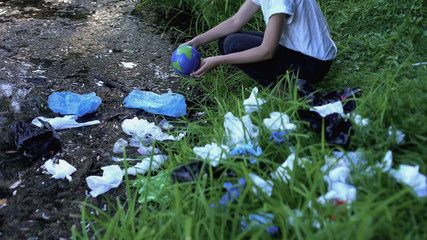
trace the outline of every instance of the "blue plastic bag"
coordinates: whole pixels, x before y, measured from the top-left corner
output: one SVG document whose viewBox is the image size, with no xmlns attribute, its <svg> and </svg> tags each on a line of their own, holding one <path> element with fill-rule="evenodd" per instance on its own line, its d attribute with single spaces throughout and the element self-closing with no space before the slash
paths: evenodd
<svg viewBox="0 0 427 240">
<path fill-rule="evenodd" d="M 100 97 L 97 97 L 95 93 L 93 92 L 86 94 L 81 95 L 67 91 L 68 92 L 55 92 L 50 95 L 48 99 L 48 103 L 49 107 L 53 112 L 58 113 L 65 115 L 71 114 L 80 117 L 86 114 L 95 112 L 101 103 L 102 101 Z"/>
<path fill-rule="evenodd" d="M 175 117 L 179 117 L 186 114 L 186 106 L 185 99 L 182 95 L 175 93 L 165 93 L 160 95 L 155 93 L 137 90 L 133 90 L 124 100 L 124 106 L 130 108 L 140 108 L 146 111 L 151 113 L 158 114 Z"/>
</svg>

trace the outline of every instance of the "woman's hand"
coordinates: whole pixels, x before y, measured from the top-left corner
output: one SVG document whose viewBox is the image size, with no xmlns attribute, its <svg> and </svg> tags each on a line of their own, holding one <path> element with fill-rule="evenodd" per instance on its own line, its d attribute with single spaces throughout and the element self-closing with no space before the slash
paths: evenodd
<svg viewBox="0 0 427 240">
<path fill-rule="evenodd" d="M 200 65 L 199 69 L 198 69 L 191 74 L 191 76 L 196 77 L 200 77 L 207 73 L 208 73 L 218 66 L 219 64 L 220 66 L 220 56 L 216 56 L 212 57 L 208 57 L 203 59 Z"/>
</svg>

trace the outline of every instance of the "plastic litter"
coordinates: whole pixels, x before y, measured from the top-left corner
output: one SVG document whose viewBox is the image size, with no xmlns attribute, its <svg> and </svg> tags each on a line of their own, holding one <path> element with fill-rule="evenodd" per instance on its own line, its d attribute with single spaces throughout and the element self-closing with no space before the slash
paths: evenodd
<svg viewBox="0 0 427 240">
<path fill-rule="evenodd" d="M 151 170 L 154 170 L 159 168 L 163 162 L 168 160 L 170 158 L 166 155 L 153 155 L 155 156 L 145 158 L 138 163 L 134 166 L 128 168 L 127 170 L 127 174 L 130 175 L 143 174 L 147 173 L 150 169 L 150 164 L 151 166 Z M 125 174 L 125 170 L 123 170 L 123 175 Z"/>
<path fill-rule="evenodd" d="M 225 145 L 231 146 L 236 145 L 239 143 L 245 143 L 251 141 L 256 145 L 259 133 L 259 128 L 252 123 L 248 114 L 244 116 L 240 119 L 236 117 L 230 112 L 225 114 L 224 126 L 225 130 L 224 141 Z"/>
<path fill-rule="evenodd" d="M 171 130 L 174 129 L 174 126 L 171 124 L 165 119 L 163 119 L 159 124 L 159 126 L 163 129 L 167 130 Z"/>
<path fill-rule="evenodd" d="M 255 147 L 254 144 L 250 141 L 247 143 L 240 143 L 235 146 L 229 153 L 230 156 L 243 155 L 248 155 L 257 157 L 261 155 L 262 154 L 262 150 L 260 146 L 257 146 L 255 150 L 254 147 Z M 250 163 L 253 164 L 257 161 L 256 160 L 255 158 L 250 158 Z"/>
<path fill-rule="evenodd" d="M 113 147 L 113 152 L 116 153 L 122 153 L 124 148 L 128 146 L 128 142 L 125 139 L 121 138 L 119 139 L 115 142 L 115 143 Z"/>
<path fill-rule="evenodd" d="M 48 172 L 44 172 L 53 175 L 52 178 L 57 179 L 62 179 L 66 178 L 67 180 L 72 181 L 72 179 L 71 174 L 75 172 L 77 169 L 73 166 L 64 160 L 60 159 L 59 158 L 58 163 L 52 159 L 48 159 L 43 166 L 46 170 Z"/>
<path fill-rule="evenodd" d="M 342 116 L 344 116 L 344 112 L 342 102 L 340 101 L 336 101 L 338 102 L 331 103 L 325 104 L 327 105 L 316 106 L 312 107 L 315 109 L 310 109 L 310 111 L 313 111 L 318 113 L 323 117 L 325 117 L 330 114 L 337 113 L 341 115 Z"/>
<path fill-rule="evenodd" d="M 288 183 L 291 179 L 290 173 L 292 172 L 294 168 L 295 160 L 297 160 L 296 164 L 298 165 L 296 166 L 302 166 L 307 162 L 312 162 L 307 158 L 296 158 L 295 153 L 291 153 L 287 158 L 282 164 L 282 165 L 277 168 L 275 172 L 271 174 L 272 178 L 276 180 L 281 179 L 284 183 Z"/>
<path fill-rule="evenodd" d="M 346 148 L 349 146 L 351 137 L 354 133 L 354 129 L 352 123 L 337 113 L 330 114 L 323 118 L 318 113 L 311 111 L 303 110 L 299 110 L 298 114 L 302 120 L 310 123 L 310 128 L 316 132 L 318 136 L 322 136 L 322 121 L 324 121 L 324 129 L 325 139 L 328 143 L 340 145 Z"/>
<path fill-rule="evenodd" d="M 39 120 L 39 119 L 43 121 L 47 122 L 51 125 L 53 129 L 58 130 L 68 129 L 94 125 L 96 124 L 100 124 L 100 120 L 95 120 L 81 123 L 77 122 L 77 116 L 75 115 L 67 115 L 63 117 L 48 118 L 41 116 L 34 119 L 32 121 L 33 124 L 39 127 L 43 127 L 43 125 Z"/>
<path fill-rule="evenodd" d="M 139 108 L 144 110 L 150 113 L 159 114 L 174 117 L 180 117 L 186 115 L 186 106 L 185 99 L 182 95 L 175 93 L 165 93 L 160 95 L 155 93 L 137 90 L 133 90 L 124 100 L 124 106 L 128 108 Z"/>
<path fill-rule="evenodd" d="M 88 187 L 92 190 L 90 193 L 91 196 L 95 197 L 108 191 L 113 188 L 117 188 L 121 183 L 123 178 L 121 167 L 117 165 L 112 165 L 108 166 L 105 166 L 101 168 L 103 171 L 103 175 L 101 176 L 90 176 L 86 178 L 86 183 L 87 181 Z"/>
<path fill-rule="evenodd" d="M 86 114 L 94 113 L 102 102 L 101 98 L 97 97 L 95 93 L 93 92 L 86 94 L 81 95 L 67 91 L 68 92 L 55 92 L 50 95 L 48 99 L 48 103 L 49 107 L 53 112 L 65 115 L 76 115 L 78 118 Z"/>
<path fill-rule="evenodd" d="M 61 148 L 61 143 L 59 135 L 56 132 L 50 125 L 49 123 L 41 121 L 43 125 L 42 129 L 33 124 L 29 124 L 22 121 L 18 121 L 12 125 L 12 130 L 15 136 L 15 143 L 18 151 L 23 152 L 23 155 L 28 157 L 32 159 L 38 159 L 44 157 L 49 158 L 55 155 Z"/>
<path fill-rule="evenodd" d="M 245 109 L 245 111 L 248 115 L 249 114 L 253 112 L 257 111 L 262 108 L 260 107 L 266 102 L 264 99 L 258 98 L 257 99 L 258 89 L 257 87 L 254 87 L 251 92 L 251 94 L 249 98 L 244 100 L 243 104 Z"/>
<path fill-rule="evenodd" d="M 250 178 L 256 186 L 256 188 L 254 185 L 253 190 L 254 194 L 258 195 L 258 190 L 256 189 L 261 189 L 267 196 L 271 196 L 273 189 L 274 184 L 273 181 L 269 180 L 265 180 L 255 174 L 251 173 L 249 173 L 249 176 Z"/>
<path fill-rule="evenodd" d="M 329 186 L 329 190 L 325 195 L 321 196 L 316 201 L 324 205 L 328 202 L 332 200 L 338 200 L 343 201 L 349 203 L 351 203 L 356 200 L 356 197 L 357 191 L 355 187 L 351 185 L 345 183 L 339 182 L 332 182 Z"/>
<path fill-rule="evenodd" d="M 121 64 L 124 68 L 131 69 L 132 69 L 137 66 L 137 64 L 132 62 L 121 62 Z"/>
<path fill-rule="evenodd" d="M 220 146 L 214 142 L 210 143 L 212 144 L 207 144 L 203 147 L 194 147 L 193 150 L 195 154 L 203 159 L 208 160 L 213 167 L 217 166 L 221 160 L 223 160 L 227 158 L 226 152 L 228 152 L 229 148 L 227 148 L 229 147 L 224 145 Z"/>
<path fill-rule="evenodd" d="M 193 161 L 187 164 L 181 164 L 177 166 L 178 167 L 174 169 L 171 174 L 172 183 L 191 182 L 197 180 L 197 178 L 201 175 L 208 174 L 209 172 L 209 168 L 208 164 L 203 162 L 204 161 Z"/>
<path fill-rule="evenodd" d="M 283 131 L 279 132 L 272 132 L 272 137 L 271 135 L 269 140 L 270 142 L 285 143 L 288 138 L 286 135 L 287 135 L 287 132 L 286 131 Z"/>
<path fill-rule="evenodd" d="M 273 225 L 274 215 L 269 213 L 264 213 L 260 211 L 259 210 L 258 214 L 251 214 L 248 216 L 248 220 L 245 216 L 242 217 L 241 224 L 241 229 L 243 230 L 247 229 L 249 230 L 253 230 L 257 228 L 265 228 L 265 231 L 270 234 L 273 235 L 279 232 L 279 228 Z"/>
<path fill-rule="evenodd" d="M 217 208 L 221 207 L 218 205 L 227 206 L 230 204 L 235 202 L 243 192 L 245 184 L 245 182 L 244 178 L 240 178 L 240 179 L 238 184 L 233 184 L 229 182 L 224 183 L 223 186 L 227 191 L 225 195 L 223 196 L 219 202 L 219 205 L 212 203 L 211 203 L 210 207 L 214 207 Z"/>
<path fill-rule="evenodd" d="M 156 176 L 150 177 L 146 177 L 140 178 L 134 182 L 133 186 L 139 188 L 138 192 L 140 196 L 137 201 L 142 204 L 152 201 L 162 204 L 166 204 L 169 199 L 166 189 L 170 185 L 171 181 L 168 173 L 164 171 L 160 171 Z"/>
<path fill-rule="evenodd" d="M 419 172 L 419 165 L 413 166 L 401 164 L 397 170 L 393 169 L 390 170 L 391 175 L 397 180 L 402 182 L 407 185 L 410 186 L 418 197 L 422 198 L 427 196 L 427 180 L 426 176 L 420 173 Z"/>
<path fill-rule="evenodd" d="M 289 118 L 286 113 L 275 112 L 271 112 L 270 114 L 270 118 L 266 118 L 262 121 L 266 126 L 268 128 L 272 131 L 276 131 L 276 132 L 288 130 L 294 130 L 296 129 L 296 125 L 292 123 L 291 124 Z"/>
<path fill-rule="evenodd" d="M 138 146 L 140 147 L 136 150 L 143 156 L 147 156 L 160 154 L 162 152 L 157 148 L 152 147 Z"/>
<path fill-rule="evenodd" d="M 153 123 L 151 123 L 144 119 L 139 119 L 135 117 L 132 119 L 126 119 L 123 121 L 121 126 L 123 131 L 127 134 L 132 136 L 129 143 L 130 146 L 137 147 L 144 146 L 141 141 L 147 145 L 151 144 L 155 140 L 161 141 L 168 140 L 176 140 L 176 138 L 167 134 L 168 133 L 163 133 L 161 129 Z"/>
</svg>

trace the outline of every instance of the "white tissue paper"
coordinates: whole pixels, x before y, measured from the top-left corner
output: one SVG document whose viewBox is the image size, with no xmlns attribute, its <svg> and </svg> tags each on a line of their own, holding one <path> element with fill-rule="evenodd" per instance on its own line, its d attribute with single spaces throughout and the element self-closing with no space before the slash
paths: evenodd
<svg viewBox="0 0 427 240">
<path fill-rule="evenodd" d="M 269 180 L 265 180 L 262 178 L 252 173 L 249 173 L 249 176 L 255 185 L 258 187 L 269 196 L 271 196 L 273 189 L 273 185 L 274 185 L 273 181 Z M 253 187 L 253 190 L 254 194 L 258 194 L 256 193 L 258 192 L 256 187 Z"/>
<path fill-rule="evenodd" d="M 51 125 L 53 129 L 58 130 L 88 126 L 97 124 L 101 124 L 99 120 L 95 120 L 82 123 L 79 123 L 76 121 L 77 117 L 76 115 L 67 115 L 63 117 L 48 118 L 40 116 L 32 120 L 32 124 L 33 124 L 39 127 L 43 127 L 43 125 L 39 120 L 39 119 L 43 121 L 47 122 Z"/>
<path fill-rule="evenodd" d="M 282 164 L 282 165 L 277 168 L 275 172 L 271 174 L 272 178 L 276 179 L 280 178 L 284 183 L 288 183 L 288 182 L 291 178 L 290 174 L 293 170 L 294 166 L 294 161 L 296 160 L 295 153 L 291 153 L 287 158 Z M 305 162 L 310 162 L 310 160 L 306 158 L 298 158 L 297 161 L 297 165 L 302 167 Z"/>
<path fill-rule="evenodd" d="M 43 172 L 53 175 L 52 178 L 57 179 L 63 179 L 65 178 L 72 182 L 72 179 L 71 174 L 75 172 L 76 170 L 77 169 L 64 160 L 60 159 L 58 164 L 54 163 L 53 159 L 50 159 L 45 162 L 44 167 L 47 171 L 48 172 Z"/>
<path fill-rule="evenodd" d="M 330 114 L 337 113 L 341 115 L 342 116 L 344 116 L 343 106 L 341 101 L 337 101 L 337 102 L 327 104 L 320 106 L 314 106 L 314 109 L 310 109 L 310 111 L 313 111 L 318 113 L 323 117 L 325 117 Z"/>
<path fill-rule="evenodd" d="M 337 199 L 341 201 L 346 201 L 344 202 L 350 203 L 356 200 L 356 197 L 357 191 L 355 187 L 351 185 L 345 183 L 339 182 L 332 182 L 329 186 L 329 190 L 325 195 L 321 196 L 316 201 L 324 205 L 331 200 L 333 200 Z"/>
<path fill-rule="evenodd" d="M 128 142 L 125 139 L 121 138 L 117 140 L 113 147 L 113 152 L 116 153 L 121 153 L 123 152 L 123 148 L 128 146 Z"/>
<path fill-rule="evenodd" d="M 259 128 L 252 123 L 248 114 L 244 116 L 240 119 L 236 117 L 229 111 L 225 116 L 224 124 L 225 130 L 225 135 L 226 145 L 231 146 L 235 145 L 239 143 L 245 143 L 251 141 L 255 145 L 257 145 L 259 132 Z"/>
<path fill-rule="evenodd" d="M 86 178 L 86 183 L 87 181 L 88 187 L 92 190 L 90 193 L 93 197 L 97 197 L 97 196 L 106 192 L 112 188 L 116 188 L 121 184 L 123 177 L 121 168 L 117 165 L 108 165 L 110 166 L 105 166 L 101 168 L 103 171 L 103 176 L 90 176 Z"/>
<path fill-rule="evenodd" d="M 419 166 L 417 165 L 415 166 L 405 165 L 401 164 L 398 170 L 392 169 L 390 172 L 395 179 L 402 182 L 407 185 L 411 187 L 418 197 L 422 198 L 427 196 L 427 180 L 426 176 L 420 173 L 419 172 Z"/>
<path fill-rule="evenodd" d="M 209 160 L 211 165 L 215 167 L 220 163 L 218 162 L 227 158 L 226 151 L 227 153 L 229 149 L 228 146 L 222 145 L 221 147 L 217 144 L 214 142 L 210 143 L 212 144 L 207 144 L 203 147 L 194 147 L 193 150 L 195 154 L 203 159 Z"/>
<path fill-rule="evenodd" d="M 276 132 L 288 130 L 294 130 L 296 129 L 296 125 L 290 122 L 288 115 L 284 113 L 276 112 L 271 112 L 270 114 L 270 118 L 265 118 L 263 121 L 266 126 L 272 131 L 276 131 Z"/>
<path fill-rule="evenodd" d="M 257 87 L 254 87 L 249 98 L 244 100 L 243 104 L 245 108 L 245 112 L 248 114 L 252 113 L 253 112 L 257 111 L 262 108 L 260 107 L 266 102 L 264 99 L 258 98 L 257 99 L 258 89 Z"/>
<path fill-rule="evenodd" d="M 125 119 L 122 123 L 122 130 L 127 134 L 132 136 L 129 145 L 134 147 L 138 147 L 142 145 L 140 140 L 146 144 L 151 144 L 155 140 L 163 141 L 164 140 L 176 140 L 175 137 L 171 136 L 166 133 L 162 132 L 161 128 L 157 126 L 153 123 L 151 123 L 144 119 L 138 119 L 136 116 L 132 119 Z"/>
<path fill-rule="evenodd" d="M 159 168 L 163 162 L 168 160 L 169 159 L 167 155 L 155 155 L 151 157 L 148 157 L 142 160 L 134 166 L 128 168 L 127 171 L 128 175 L 144 174 L 149 171 L 150 167 L 150 161 L 151 163 L 151 170 L 154 170 Z M 123 175 L 125 174 L 125 170 L 123 170 Z"/>
</svg>

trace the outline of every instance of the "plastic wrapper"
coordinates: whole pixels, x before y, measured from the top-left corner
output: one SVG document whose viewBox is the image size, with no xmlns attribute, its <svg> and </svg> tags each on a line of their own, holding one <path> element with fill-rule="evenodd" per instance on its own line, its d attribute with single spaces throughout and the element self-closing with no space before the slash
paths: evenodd
<svg viewBox="0 0 427 240">
<path fill-rule="evenodd" d="M 121 168 L 117 165 L 109 165 L 111 166 L 106 166 L 102 167 L 103 172 L 103 176 L 90 176 L 86 178 L 86 183 L 87 181 L 88 187 L 92 190 L 90 193 L 91 196 L 95 197 L 108 191 L 113 188 L 116 188 L 121 184 L 123 177 Z"/>
<path fill-rule="evenodd" d="M 226 159 L 227 157 L 226 152 L 228 152 L 228 147 L 223 145 L 221 146 L 213 142 L 211 144 L 207 144 L 203 147 L 194 147 L 193 150 L 195 154 L 203 159 L 208 160 L 210 164 L 214 167 L 218 165 L 220 161 Z"/>
<path fill-rule="evenodd" d="M 65 178 L 70 181 L 72 181 L 71 173 L 72 175 L 77 169 L 73 166 L 64 160 L 60 159 L 59 158 L 58 163 L 55 163 L 53 159 L 50 159 L 46 161 L 44 165 L 43 165 L 47 172 L 45 173 L 51 174 L 53 179 L 65 179 Z"/>
<path fill-rule="evenodd" d="M 213 203 L 209 206 L 217 208 L 221 207 L 225 207 L 232 203 L 234 203 L 240 196 L 243 192 L 245 186 L 245 182 L 244 178 L 240 178 L 238 183 L 237 184 L 233 184 L 229 182 L 224 183 L 223 186 L 226 190 L 226 192 L 223 196 L 219 202 L 219 204 L 218 204 Z"/>
<path fill-rule="evenodd" d="M 273 225 L 274 215 L 269 213 L 264 213 L 260 211 L 258 214 L 250 214 L 247 219 L 244 215 L 241 221 L 241 226 L 242 230 L 249 229 L 247 230 L 252 230 L 257 228 L 261 228 L 265 229 L 266 232 L 272 235 L 273 235 L 279 232 L 279 228 Z"/>
<path fill-rule="evenodd" d="M 249 98 L 244 100 L 243 104 L 245 109 L 245 111 L 248 115 L 249 114 L 253 112 L 257 111 L 262 108 L 260 107 L 266 102 L 264 99 L 258 98 L 257 99 L 258 89 L 256 86 L 251 92 L 251 94 Z"/>
<path fill-rule="evenodd" d="M 201 176 L 205 176 L 203 175 L 210 176 L 209 165 L 202 161 L 192 161 L 185 164 L 181 164 L 176 167 L 171 174 L 172 183 L 192 182 L 197 180 Z M 231 170 L 225 169 L 221 167 L 213 167 L 212 170 L 213 177 L 216 178 L 224 177 L 235 178 L 237 177 L 236 173 Z"/>
<path fill-rule="evenodd" d="M 150 113 L 159 114 L 174 117 L 180 117 L 186 115 L 186 106 L 185 99 L 182 95 L 175 93 L 165 93 L 160 95 L 155 93 L 137 90 L 133 90 L 124 100 L 124 106 L 128 108 L 137 108 L 142 109 Z"/>
<path fill-rule="evenodd" d="M 141 204 L 152 201 L 162 204 L 166 204 L 169 199 L 166 189 L 170 184 L 170 178 L 168 172 L 162 171 L 156 175 L 152 177 L 147 176 L 147 177 L 140 178 L 134 182 L 133 186 L 139 188 L 138 192 L 140 196 L 137 201 Z"/>
<path fill-rule="evenodd" d="M 89 121 L 85 122 L 77 122 L 77 116 L 75 115 L 66 115 L 68 116 L 51 118 L 42 117 L 38 117 L 34 119 L 33 119 L 32 123 L 40 127 L 43 127 L 43 125 L 39 120 L 39 119 L 46 122 L 49 122 L 53 129 L 58 130 L 68 129 L 72 128 L 76 128 L 94 125 L 96 124 L 100 124 L 100 121 L 98 120 Z"/>
<path fill-rule="evenodd" d="M 290 122 L 288 115 L 284 113 L 276 112 L 271 112 L 270 114 L 270 118 L 266 118 L 262 121 L 266 126 L 266 127 L 272 131 L 276 131 L 276 132 L 288 130 L 294 130 L 296 129 L 296 125 Z"/>
<path fill-rule="evenodd" d="M 127 174 L 130 175 L 143 174 L 147 173 L 150 169 L 150 165 L 151 166 L 151 170 L 155 170 L 159 168 L 163 163 L 164 162 L 168 160 L 170 158 L 166 155 L 155 155 L 151 157 L 148 157 L 142 160 L 134 166 L 128 168 L 127 170 Z M 125 170 L 123 170 L 123 174 L 125 174 Z"/>
<path fill-rule="evenodd" d="M 49 158 L 55 155 L 61 148 L 61 143 L 59 135 L 56 132 L 50 125 L 50 124 L 41 120 L 43 127 L 41 128 L 33 124 L 29 124 L 22 121 L 17 122 L 12 125 L 12 130 L 15 136 L 15 143 L 18 151 L 23 152 L 24 156 L 28 157 L 32 159 L 39 159 L 43 157 Z"/>
<path fill-rule="evenodd" d="M 95 93 L 93 92 L 86 94 L 81 95 L 67 91 L 68 92 L 55 92 L 50 95 L 48 99 L 48 103 L 49 107 L 53 112 L 65 115 L 75 115 L 78 117 L 84 116 L 83 115 L 95 112 L 101 103 L 102 102 L 101 98 L 97 97 Z"/>
<path fill-rule="evenodd" d="M 252 123 L 250 119 L 249 115 L 245 115 L 240 119 L 236 117 L 229 111 L 225 116 L 224 124 L 225 132 L 224 140 L 226 145 L 231 146 L 235 145 L 239 143 L 245 143 L 251 141 L 256 145 L 259 133 L 259 128 Z"/>
</svg>

